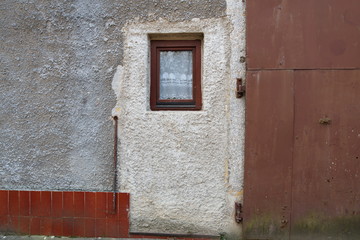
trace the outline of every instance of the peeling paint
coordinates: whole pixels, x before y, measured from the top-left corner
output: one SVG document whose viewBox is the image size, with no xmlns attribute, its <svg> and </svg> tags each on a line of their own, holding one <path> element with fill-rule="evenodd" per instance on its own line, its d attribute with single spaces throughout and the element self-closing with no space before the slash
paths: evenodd
<svg viewBox="0 0 360 240">
<path fill-rule="evenodd" d="M 112 88 L 116 96 L 117 101 L 116 105 L 112 110 L 112 116 L 119 116 L 120 112 L 120 104 L 118 100 L 120 99 L 120 92 L 121 86 L 120 86 L 122 74 L 123 72 L 123 68 L 120 64 L 119 66 L 117 66 L 115 73 L 113 77 L 112 84 Z"/>
</svg>

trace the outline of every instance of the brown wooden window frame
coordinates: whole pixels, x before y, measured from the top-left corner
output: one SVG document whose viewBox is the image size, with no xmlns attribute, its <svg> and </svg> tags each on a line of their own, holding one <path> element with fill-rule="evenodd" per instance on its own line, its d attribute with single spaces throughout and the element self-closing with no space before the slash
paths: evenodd
<svg viewBox="0 0 360 240">
<path fill-rule="evenodd" d="M 201 40 L 151 40 L 151 56 L 150 60 L 151 68 L 150 95 L 150 109 L 155 111 L 160 110 L 201 110 L 202 106 L 201 87 Z M 193 76 L 192 99 L 160 99 L 160 51 L 192 51 L 193 63 L 192 61 L 193 67 L 192 66 Z"/>
</svg>

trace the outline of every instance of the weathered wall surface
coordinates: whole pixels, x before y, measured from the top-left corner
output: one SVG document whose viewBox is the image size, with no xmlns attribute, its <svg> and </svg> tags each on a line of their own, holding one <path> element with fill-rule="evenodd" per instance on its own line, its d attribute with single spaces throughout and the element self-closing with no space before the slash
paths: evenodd
<svg viewBox="0 0 360 240">
<path fill-rule="evenodd" d="M 117 65 L 123 62 L 123 29 L 124 24 L 135 19 L 139 21 L 149 21 L 162 17 L 172 21 L 182 21 L 186 19 L 220 17 L 225 15 L 225 1 L 168 1 L 154 0 L 118 1 L 114 0 L 100 1 L 79 0 L 75 1 L 5 0 L 0 3 L 1 78 L 0 101 L 1 130 L 0 149 L 1 153 L 0 184 L 1 188 L 30 189 L 66 189 L 103 190 L 111 188 L 113 127 L 110 118 L 116 98 L 111 86 L 111 80 Z"/>
<path fill-rule="evenodd" d="M 0 189 L 58 190 L 90 190 L 101 191 L 112 190 L 112 156 L 113 128 L 111 114 L 120 116 L 120 190 L 131 193 L 131 228 L 135 231 L 188 232 L 217 234 L 221 231 L 237 231 L 238 227 L 233 224 L 233 201 L 241 198 L 242 180 L 242 146 L 244 109 L 243 100 L 234 99 L 235 79 L 244 75 L 244 67 L 239 63 L 240 56 L 244 55 L 244 8 L 241 0 L 175 0 L 169 1 L 153 0 L 119 1 L 113 0 L 99 1 L 95 0 L 59 1 L 31 0 L 6 0 L 0 2 L 0 132 Z M 148 107 L 149 83 L 148 33 L 204 32 L 203 51 L 203 110 L 196 112 L 151 112 Z"/>
<path fill-rule="evenodd" d="M 239 227 L 234 224 L 232 208 L 235 200 L 241 197 L 242 136 L 244 111 L 243 100 L 235 99 L 235 78 L 243 76 L 244 69 L 240 62 L 243 46 L 240 39 L 243 33 L 242 6 L 239 1 L 228 1 L 228 9 L 226 17 L 206 19 L 193 19 L 189 21 L 173 22 L 164 19 L 148 22 L 132 22 L 124 27 L 124 58 L 123 65 L 119 66 L 112 85 L 119 98 L 112 114 L 119 116 L 120 156 L 122 162 L 120 170 L 121 181 L 120 185 L 122 191 L 131 193 L 131 227 L 133 231 L 180 232 L 208 233 L 217 234 L 223 231 L 235 232 Z M 188 33 L 204 33 L 203 46 L 202 84 L 203 106 L 202 111 L 150 111 L 149 106 L 149 35 L 156 33 Z"/>
</svg>

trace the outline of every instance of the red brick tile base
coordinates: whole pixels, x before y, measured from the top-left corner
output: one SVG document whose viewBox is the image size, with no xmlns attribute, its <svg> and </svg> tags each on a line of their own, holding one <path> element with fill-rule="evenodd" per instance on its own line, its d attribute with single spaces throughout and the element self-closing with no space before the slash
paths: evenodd
<svg viewBox="0 0 360 240">
<path fill-rule="evenodd" d="M 129 203 L 129 194 L 125 193 L 116 193 L 116 204 L 114 209 L 113 200 L 113 193 L 109 192 L 81 192 L 41 191 L 14 191 L 0 190 L 0 232 L 6 234 L 33 235 L 45 235 L 83 237 L 110 237 L 125 238 L 129 237 L 129 221 L 128 217 Z"/>
</svg>

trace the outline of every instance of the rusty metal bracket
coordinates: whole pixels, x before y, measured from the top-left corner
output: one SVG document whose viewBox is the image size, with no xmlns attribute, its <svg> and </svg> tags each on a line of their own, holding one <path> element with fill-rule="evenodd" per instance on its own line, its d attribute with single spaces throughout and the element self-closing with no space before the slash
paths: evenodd
<svg viewBox="0 0 360 240">
<path fill-rule="evenodd" d="M 241 223 L 243 221 L 242 210 L 242 204 L 238 202 L 235 202 L 235 220 L 237 223 Z"/>
<path fill-rule="evenodd" d="M 243 85 L 243 81 L 242 78 L 237 78 L 236 89 L 236 97 L 238 98 L 242 98 L 245 94 L 245 85 Z"/>
<path fill-rule="evenodd" d="M 325 125 L 331 124 L 331 119 L 327 117 L 325 117 L 320 119 L 319 118 L 319 123 Z"/>
</svg>

